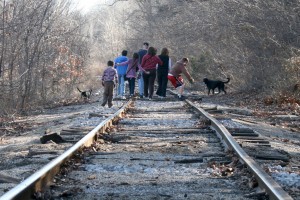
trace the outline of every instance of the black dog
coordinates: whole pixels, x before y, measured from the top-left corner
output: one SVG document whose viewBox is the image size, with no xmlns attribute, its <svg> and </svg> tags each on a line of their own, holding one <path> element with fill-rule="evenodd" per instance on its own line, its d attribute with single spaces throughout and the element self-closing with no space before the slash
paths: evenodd
<svg viewBox="0 0 300 200">
<path fill-rule="evenodd" d="M 78 90 L 81 94 L 81 98 L 89 99 L 92 93 L 92 89 L 91 89 L 88 91 L 82 91 L 77 87 Z"/>
<path fill-rule="evenodd" d="M 226 95 L 225 87 L 225 83 L 228 83 L 230 80 L 230 78 L 226 78 L 229 80 L 225 82 L 217 80 L 210 80 L 206 78 L 204 78 L 203 81 L 207 86 L 208 90 L 208 95 L 210 94 L 210 90 L 212 90 L 213 95 L 214 93 L 214 91 L 217 87 L 218 89 L 219 94 L 221 91 L 222 90 Z"/>
</svg>

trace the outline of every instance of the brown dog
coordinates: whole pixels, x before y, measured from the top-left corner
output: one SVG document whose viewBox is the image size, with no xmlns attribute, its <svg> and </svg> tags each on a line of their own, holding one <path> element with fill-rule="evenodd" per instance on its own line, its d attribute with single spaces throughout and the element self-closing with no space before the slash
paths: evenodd
<svg viewBox="0 0 300 200">
<path fill-rule="evenodd" d="M 226 95 L 225 87 L 225 83 L 228 83 L 230 80 L 230 78 L 227 78 L 228 81 L 224 82 L 219 80 L 212 80 L 205 78 L 204 77 L 203 81 L 206 85 L 208 89 L 208 95 L 210 94 L 210 90 L 212 90 L 213 95 L 214 93 L 214 91 L 217 87 L 218 89 L 219 94 L 222 90 Z"/>
</svg>

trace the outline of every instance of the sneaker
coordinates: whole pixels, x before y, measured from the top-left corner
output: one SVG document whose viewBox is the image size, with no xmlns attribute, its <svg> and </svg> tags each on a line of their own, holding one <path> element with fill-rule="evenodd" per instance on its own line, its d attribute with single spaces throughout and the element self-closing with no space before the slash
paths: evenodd
<svg viewBox="0 0 300 200">
<path fill-rule="evenodd" d="M 184 99 L 185 101 L 186 97 L 182 95 L 180 98 L 178 95 L 179 100 L 183 101 Z"/>
<path fill-rule="evenodd" d="M 142 99 L 143 99 L 143 95 L 138 96 Z"/>
<path fill-rule="evenodd" d="M 153 99 L 150 97 L 147 99 L 151 101 Z"/>
<path fill-rule="evenodd" d="M 121 99 L 125 100 L 127 98 L 125 96 L 121 96 Z"/>
<path fill-rule="evenodd" d="M 114 107 L 112 106 L 114 105 L 110 105 L 110 106 L 107 107 L 109 108 Z"/>
</svg>

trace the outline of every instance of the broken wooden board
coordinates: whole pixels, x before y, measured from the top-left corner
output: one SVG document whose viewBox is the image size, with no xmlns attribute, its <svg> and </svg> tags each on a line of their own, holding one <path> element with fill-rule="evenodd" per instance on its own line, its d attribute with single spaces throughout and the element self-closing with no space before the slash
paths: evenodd
<svg viewBox="0 0 300 200">
<path fill-rule="evenodd" d="M 19 179 L 8 176 L 1 174 L 0 175 L 0 183 L 13 183 L 17 184 L 18 183 L 22 181 L 20 180 Z"/>
<path fill-rule="evenodd" d="M 43 144 L 47 143 L 49 141 L 54 141 L 52 142 L 59 144 L 57 143 L 61 143 L 65 142 L 64 140 L 59 134 L 55 133 L 53 133 L 44 135 L 40 138 L 40 142 Z"/>
</svg>

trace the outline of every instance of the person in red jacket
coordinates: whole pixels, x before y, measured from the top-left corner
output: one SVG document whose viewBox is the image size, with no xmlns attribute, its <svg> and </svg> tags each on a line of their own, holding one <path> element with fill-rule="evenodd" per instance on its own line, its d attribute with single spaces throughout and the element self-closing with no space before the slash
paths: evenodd
<svg viewBox="0 0 300 200">
<path fill-rule="evenodd" d="M 148 96 L 150 101 L 151 100 L 153 96 L 154 90 L 154 86 L 156 75 L 156 65 L 163 65 L 163 63 L 157 55 L 156 57 L 156 49 L 153 47 L 149 47 L 147 54 L 144 57 L 143 55 L 141 66 L 145 71 L 150 72 L 148 73 L 143 73 L 144 85 L 144 95 L 147 99 Z"/>
<path fill-rule="evenodd" d="M 182 94 L 183 94 L 184 88 L 184 81 L 181 75 L 183 74 L 186 76 L 190 83 L 194 83 L 194 79 L 192 78 L 190 74 L 186 68 L 186 66 L 189 62 L 189 59 L 187 58 L 182 58 L 182 59 L 176 62 L 172 67 L 168 75 L 168 78 L 169 80 L 172 84 L 178 91 L 178 98 L 181 100 L 185 99 L 184 98 Z"/>
</svg>

